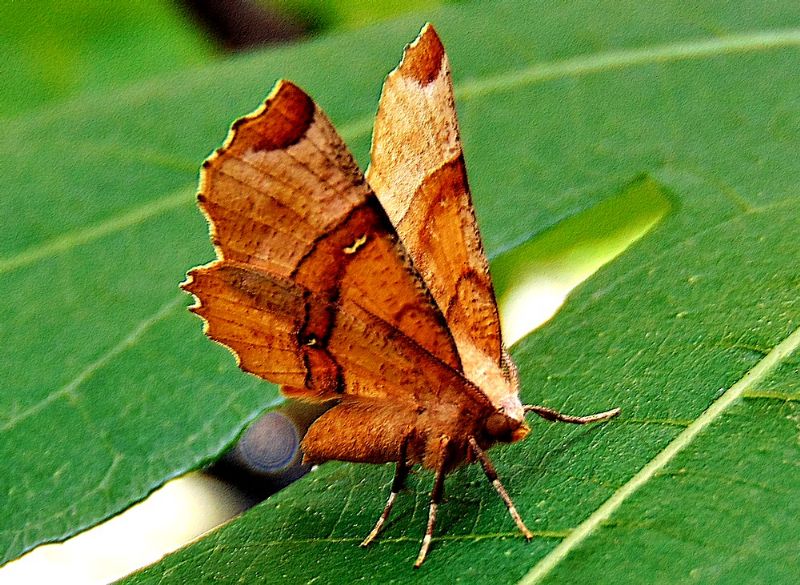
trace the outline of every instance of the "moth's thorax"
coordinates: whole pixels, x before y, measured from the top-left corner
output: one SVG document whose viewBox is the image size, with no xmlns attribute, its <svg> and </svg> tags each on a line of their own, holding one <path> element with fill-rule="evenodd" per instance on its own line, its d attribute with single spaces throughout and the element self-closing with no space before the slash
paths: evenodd
<svg viewBox="0 0 800 585">
<path fill-rule="evenodd" d="M 508 355 L 504 351 L 502 366 L 484 354 L 477 352 L 469 356 L 469 365 L 465 364 L 465 372 L 471 381 L 476 384 L 489 399 L 495 410 L 485 419 L 484 430 L 493 441 L 508 442 L 514 442 L 522 439 L 528 434 L 529 429 L 525 423 L 523 406 L 519 398 L 519 381 L 516 368 Z"/>
<path fill-rule="evenodd" d="M 509 402 L 509 397 L 514 396 L 518 404 L 519 381 L 516 368 L 507 354 L 503 353 L 502 365 L 490 356 L 480 351 L 472 343 L 459 343 L 456 339 L 463 366 L 465 376 L 485 394 L 496 408 L 511 407 L 514 401 Z M 512 408 L 511 412 L 518 412 Z"/>
</svg>

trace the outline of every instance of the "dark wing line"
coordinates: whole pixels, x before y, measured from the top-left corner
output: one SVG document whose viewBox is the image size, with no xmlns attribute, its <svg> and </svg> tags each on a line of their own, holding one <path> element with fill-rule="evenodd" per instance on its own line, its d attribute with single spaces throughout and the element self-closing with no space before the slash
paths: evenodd
<svg viewBox="0 0 800 585">
<path fill-rule="evenodd" d="M 309 387 L 308 381 L 316 376 L 307 358 L 301 334 L 303 316 L 293 311 L 276 310 L 268 304 L 274 297 L 259 297 L 260 292 L 276 288 L 293 300 L 292 306 L 312 306 L 335 315 L 327 340 L 315 339 L 316 349 L 326 351 L 335 366 L 345 371 L 356 369 L 379 377 L 386 364 L 403 371 L 416 394 L 458 393 L 462 397 L 465 391 L 478 405 L 491 405 L 486 396 L 457 370 L 423 347 L 418 342 L 352 299 L 334 304 L 292 280 L 254 270 L 247 264 L 217 261 L 192 270 L 181 288 L 195 295 L 197 303 L 190 308 L 204 320 L 209 331 L 223 322 L 242 328 L 259 330 L 251 321 L 260 314 L 285 325 L 269 331 L 274 340 L 266 344 L 210 333 L 211 338 L 228 349 L 238 358 L 242 369 L 276 383 L 293 386 L 297 384 L 280 379 L 271 379 L 269 374 L 288 373 L 304 380 L 302 386 Z M 304 369 L 265 370 L 251 368 L 241 345 L 293 355 Z M 354 338 L 364 341 L 357 352 L 347 351 L 349 346 L 338 347 L 337 327 L 346 327 L 345 332 L 352 335 L 355 325 L 383 345 L 374 349 L 360 336 Z M 241 294 L 239 300 L 222 294 L 205 292 L 202 298 L 195 293 L 205 279 L 215 279 L 218 283 L 235 284 L 228 289 Z M 213 311 L 206 311 L 218 301 L 236 303 L 247 316 L 239 320 L 221 316 Z M 326 391 L 320 394 L 320 400 L 336 399 L 344 395 L 360 396 L 357 386 L 342 386 L 337 392 Z M 402 399 L 405 388 L 399 385 L 383 396 Z M 416 372 L 406 372 L 398 357 L 414 362 Z M 353 357 L 365 354 L 373 359 L 359 361 Z M 248 305 L 243 304 L 246 299 L 253 301 Z M 267 306 L 260 305 L 259 301 L 266 301 Z"/>
</svg>

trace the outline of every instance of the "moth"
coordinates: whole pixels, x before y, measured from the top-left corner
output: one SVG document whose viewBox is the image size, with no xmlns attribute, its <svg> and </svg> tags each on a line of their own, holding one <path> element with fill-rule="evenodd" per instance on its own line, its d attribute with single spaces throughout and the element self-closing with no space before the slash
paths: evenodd
<svg viewBox="0 0 800 585">
<path fill-rule="evenodd" d="M 497 305 L 468 186 L 447 55 L 434 28 L 429 23 L 405 50 L 402 62 L 385 80 L 375 123 L 369 168 L 365 177 L 327 117 L 309 96 L 291 82 L 280 80 L 259 110 L 234 122 L 224 145 L 202 164 L 198 202 L 208 220 L 218 260 L 190 271 L 182 287 L 197 298 L 190 310 L 204 319 L 206 335 L 231 349 L 242 369 L 280 385 L 285 397 L 334 405 L 312 424 L 301 444 L 307 461 L 316 463 L 332 460 L 371 463 L 396 462 L 396 472 L 385 508 L 362 545 L 368 546 L 382 529 L 412 464 L 434 471 L 428 523 L 414 567 L 422 565 L 430 545 L 446 474 L 461 464 L 478 461 L 526 539 L 532 538 L 485 452 L 494 444 L 520 441 L 530 432 L 524 416 L 529 411 L 549 420 L 580 424 L 610 419 L 619 409 L 584 417 L 568 416 L 548 408 L 520 403 L 518 373 L 503 344 Z"/>
</svg>

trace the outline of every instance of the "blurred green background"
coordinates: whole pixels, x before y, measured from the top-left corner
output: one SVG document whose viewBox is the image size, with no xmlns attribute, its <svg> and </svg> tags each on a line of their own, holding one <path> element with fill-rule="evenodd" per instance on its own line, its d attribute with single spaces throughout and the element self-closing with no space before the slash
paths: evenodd
<svg viewBox="0 0 800 585">
<path fill-rule="evenodd" d="M 32 2 L 9 1 L 0 3 L 0 58 L 3 80 L 0 86 L 0 116 L 12 116 L 85 92 L 94 92 L 172 71 L 205 64 L 233 52 L 244 51 L 260 46 L 287 42 L 334 30 L 356 28 L 401 14 L 446 3 L 441 0 L 223 0 L 219 1 L 139 0 L 132 2 L 110 2 L 106 0 L 39 0 Z"/>
</svg>

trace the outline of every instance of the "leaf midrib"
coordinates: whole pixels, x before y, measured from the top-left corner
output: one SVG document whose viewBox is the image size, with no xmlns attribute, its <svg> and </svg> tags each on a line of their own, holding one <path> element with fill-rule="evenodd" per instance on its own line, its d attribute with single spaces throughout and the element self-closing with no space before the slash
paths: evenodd
<svg viewBox="0 0 800 585">
<path fill-rule="evenodd" d="M 519 581 L 517 585 L 532 585 L 540 582 L 564 559 L 599 527 L 633 494 L 643 486 L 679 454 L 684 449 L 691 444 L 698 435 L 725 412 L 732 405 L 743 396 L 747 390 L 762 380 L 800 346 L 800 328 L 797 328 L 772 349 L 769 353 L 717 399 L 688 427 L 674 439 L 577 527 L 562 542 L 543 558 Z"/>
</svg>

